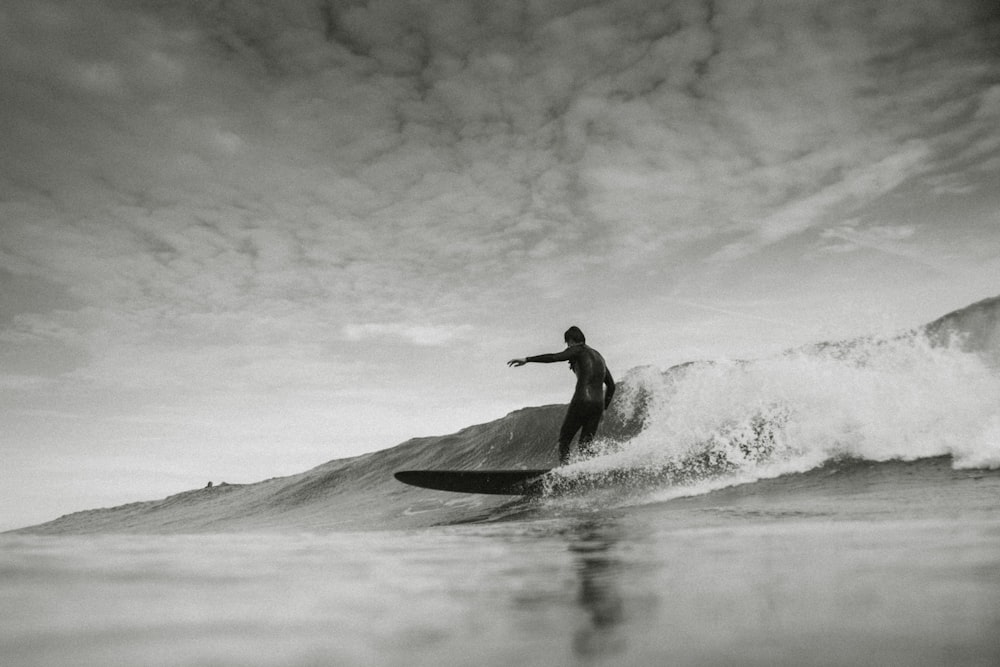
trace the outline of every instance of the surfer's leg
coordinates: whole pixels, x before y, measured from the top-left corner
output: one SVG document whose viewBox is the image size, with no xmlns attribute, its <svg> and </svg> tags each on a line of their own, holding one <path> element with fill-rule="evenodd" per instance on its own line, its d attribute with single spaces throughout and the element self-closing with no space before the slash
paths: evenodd
<svg viewBox="0 0 1000 667">
<path fill-rule="evenodd" d="M 581 434 L 579 440 L 579 446 L 581 453 L 588 456 L 592 454 L 589 446 L 594 438 L 603 414 L 603 405 L 598 405 L 592 408 L 583 416 L 581 428 Z"/>
<path fill-rule="evenodd" d="M 571 404 L 566 413 L 559 435 L 559 457 L 560 465 L 564 465 L 568 463 L 572 441 L 577 432 L 581 428 L 582 424 L 577 406 Z"/>
</svg>

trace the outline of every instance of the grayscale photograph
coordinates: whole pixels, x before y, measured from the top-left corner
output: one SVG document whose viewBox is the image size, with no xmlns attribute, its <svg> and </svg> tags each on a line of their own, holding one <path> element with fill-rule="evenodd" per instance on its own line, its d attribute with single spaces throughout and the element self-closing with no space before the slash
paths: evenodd
<svg viewBox="0 0 1000 667">
<path fill-rule="evenodd" d="M 1000 4 L 994 0 L 0 0 L 0 665 L 7 667 L 995 667 L 1000 664 Z"/>
</svg>

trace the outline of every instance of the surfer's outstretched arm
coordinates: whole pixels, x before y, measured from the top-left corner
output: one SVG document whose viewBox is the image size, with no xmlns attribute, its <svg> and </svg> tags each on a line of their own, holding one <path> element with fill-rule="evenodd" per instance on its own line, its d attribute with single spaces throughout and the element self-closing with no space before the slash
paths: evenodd
<svg viewBox="0 0 1000 667">
<path fill-rule="evenodd" d="M 570 360 L 575 356 L 575 352 L 572 347 L 562 352 L 538 355 L 521 358 L 516 358 L 508 361 L 508 366 L 514 367 L 523 365 L 527 363 L 551 363 Z"/>
</svg>

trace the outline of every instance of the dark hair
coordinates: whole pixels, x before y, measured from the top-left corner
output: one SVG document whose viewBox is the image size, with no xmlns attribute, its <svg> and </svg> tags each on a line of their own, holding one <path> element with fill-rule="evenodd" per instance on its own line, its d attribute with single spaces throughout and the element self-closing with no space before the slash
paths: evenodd
<svg viewBox="0 0 1000 667">
<path fill-rule="evenodd" d="M 585 343 L 586 341 L 584 334 L 577 326 L 572 326 L 564 333 L 564 340 L 568 343 Z"/>
</svg>

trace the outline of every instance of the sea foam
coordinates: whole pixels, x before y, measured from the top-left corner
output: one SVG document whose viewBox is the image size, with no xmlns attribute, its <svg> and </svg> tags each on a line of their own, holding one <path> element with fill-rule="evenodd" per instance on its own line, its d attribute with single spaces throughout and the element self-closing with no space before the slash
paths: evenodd
<svg viewBox="0 0 1000 667">
<path fill-rule="evenodd" d="M 668 483 L 678 493 L 817 468 L 832 460 L 850 458 L 874 461 L 909 460 L 948 455 L 956 468 L 1000 468 L 1000 375 L 983 350 L 969 349 L 964 336 L 934 337 L 922 331 L 890 339 L 870 339 L 815 346 L 753 361 L 720 360 L 688 364 L 662 372 L 652 368 L 636 369 L 626 377 L 617 409 L 642 425 L 632 437 L 599 443 L 595 457 L 577 462 L 559 473 L 566 477 L 614 475 Z"/>
</svg>

